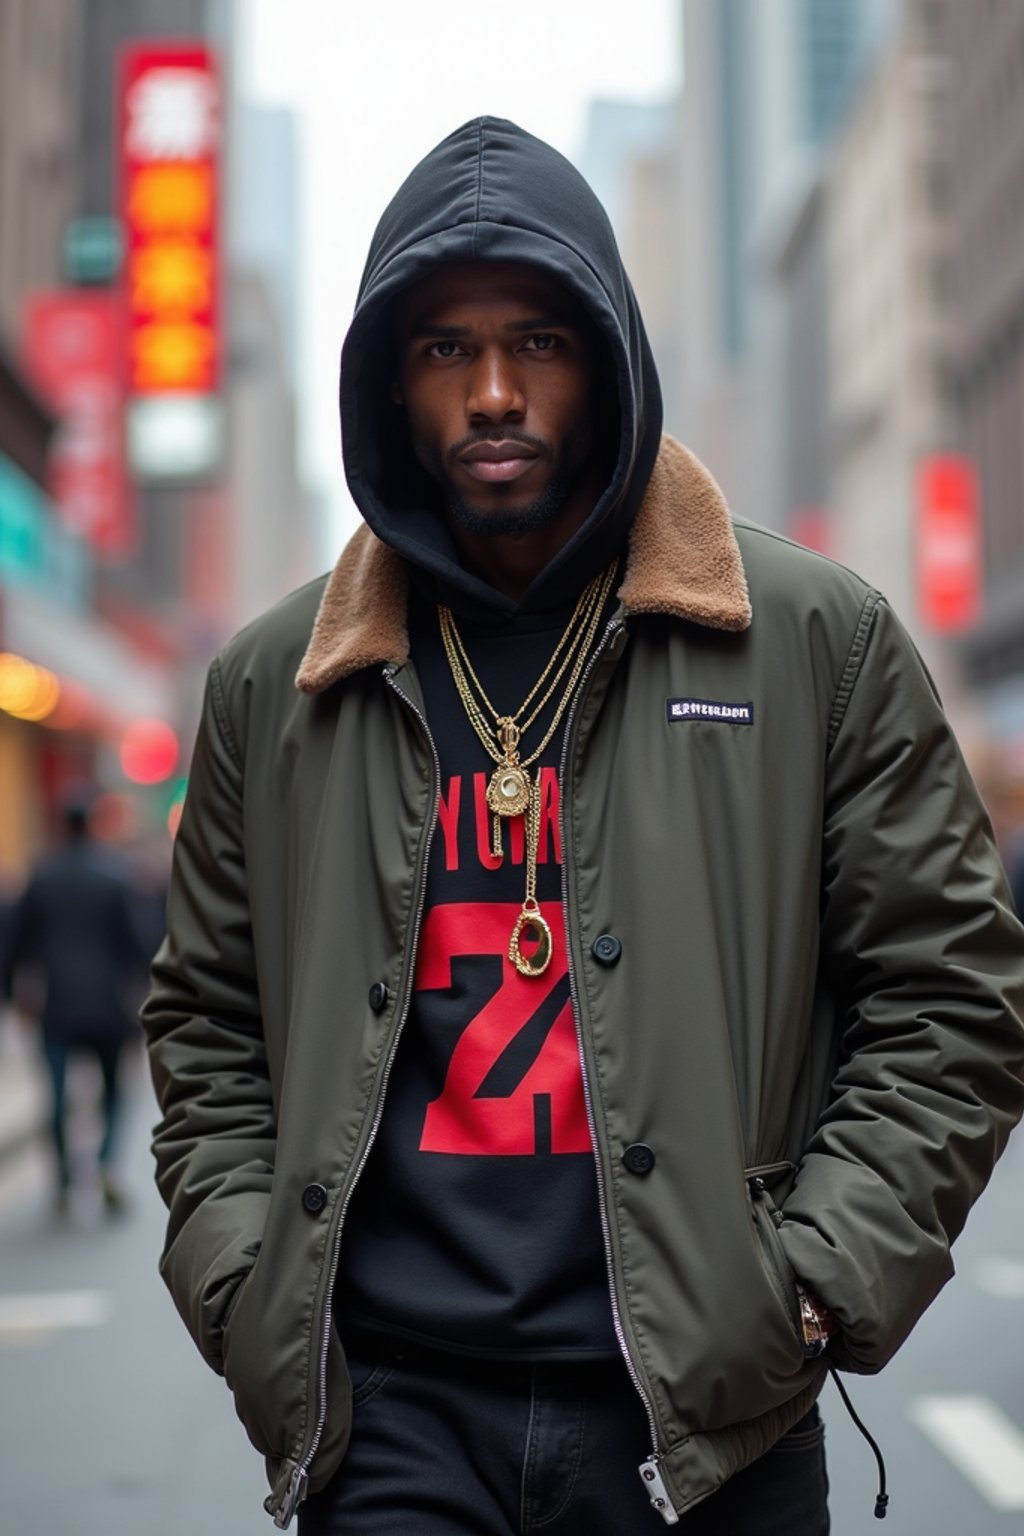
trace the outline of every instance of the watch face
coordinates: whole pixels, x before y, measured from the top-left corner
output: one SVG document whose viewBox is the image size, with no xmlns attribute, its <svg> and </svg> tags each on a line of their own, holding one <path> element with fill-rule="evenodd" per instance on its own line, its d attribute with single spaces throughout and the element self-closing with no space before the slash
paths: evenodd
<svg viewBox="0 0 1024 1536">
<path fill-rule="evenodd" d="M 832 1318 L 827 1308 L 798 1283 L 797 1288 L 801 1332 L 805 1354 L 812 1358 L 818 1356 L 825 1350 L 832 1331 Z"/>
</svg>

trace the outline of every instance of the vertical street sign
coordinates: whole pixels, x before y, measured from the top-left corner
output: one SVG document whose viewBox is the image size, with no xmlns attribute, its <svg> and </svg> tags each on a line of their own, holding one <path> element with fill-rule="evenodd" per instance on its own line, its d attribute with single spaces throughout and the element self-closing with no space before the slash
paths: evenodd
<svg viewBox="0 0 1024 1536">
<path fill-rule="evenodd" d="M 982 535 L 977 471 L 970 458 L 942 453 L 922 459 L 917 470 L 916 560 L 918 604 L 921 621 L 935 633 L 961 633 L 972 627 L 980 617 L 982 577 Z"/>
<path fill-rule="evenodd" d="M 204 43 L 142 43 L 129 44 L 121 53 L 118 151 L 125 248 L 122 276 L 127 324 L 128 443 L 131 466 L 141 478 L 186 479 L 209 476 L 219 466 L 223 449 L 222 371 L 223 357 L 220 287 L 220 221 L 223 114 L 220 77 L 215 56 Z"/>
<path fill-rule="evenodd" d="M 123 440 L 123 315 L 117 295 L 111 291 L 71 289 L 31 292 L 24 302 L 23 319 L 25 371 L 60 422 L 51 457 L 50 492 L 65 526 L 88 539 L 99 554 L 109 559 L 125 558 L 135 550 L 134 511 L 126 477 Z"/>
</svg>

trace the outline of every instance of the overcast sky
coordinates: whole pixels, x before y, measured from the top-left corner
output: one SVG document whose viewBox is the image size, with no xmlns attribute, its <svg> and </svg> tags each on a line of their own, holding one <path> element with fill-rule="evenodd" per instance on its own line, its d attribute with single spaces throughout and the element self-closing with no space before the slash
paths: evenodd
<svg viewBox="0 0 1024 1536">
<path fill-rule="evenodd" d="M 474 0 L 247 0 L 238 7 L 240 30 L 239 86 L 248 99 L 291 106 L 297 115 L 303 213 L 300 235 L 300 406 L 304 465 L 310 480 L 330 498 L 335 543 L 355 525 L 343 482 L 337 428 L 337 361 L 372 231 L 385 204 L 416 161 L 461 122 L 482 112 L 511 118 L 571 156 L 577 154 L 584 136 L 587 104 L 595 97 L 647 100 L 668 96 L 679 82 L 678 0 L 519 0 L 515 6 L 486 6 Z"/>
</svg>

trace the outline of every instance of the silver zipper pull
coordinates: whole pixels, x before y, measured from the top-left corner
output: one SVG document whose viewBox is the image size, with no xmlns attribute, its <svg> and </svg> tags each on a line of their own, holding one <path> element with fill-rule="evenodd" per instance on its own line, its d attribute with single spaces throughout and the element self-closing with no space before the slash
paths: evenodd
<svg viewBox="0 0 1024 1536">
<path fill-rule="evenodd" d="M 291 1523 L 297 1508 L 306 1496 L 308 1481 L 308 1472 L 297 1466 L 293 1473 L 281 1506 L 274 1518 L 275 1526 L 281 1529 L 287 1529 Z"/>
<path fill-rule="evenodd" d="M 673 1525 L 677 1524 L 679 1518 L 669 1498 L 666 1487 L 658 1466 L 659 1457 L 651 1456 L 641 1463 L 639 1470 L 640 1476 L 653 1508 L 659 1513 L 666 1524 Z"/>
</svg>

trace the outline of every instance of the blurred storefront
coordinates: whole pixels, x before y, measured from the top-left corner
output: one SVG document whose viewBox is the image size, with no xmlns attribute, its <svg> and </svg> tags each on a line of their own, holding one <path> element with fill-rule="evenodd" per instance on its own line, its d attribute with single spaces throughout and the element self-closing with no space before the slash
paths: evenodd
<svg viewBox="0 0 1024 1536">
<path fill-rule="evenodd" d="M 88 783 L 100 793 L 104 827 L 114 836 L 143 833 L 165 821 L 169 790 L 158 794 L 142 784 L 147 765 L 123 758 L 131 733 L 161 731 L 177 746 L 182 714 L 178 678 L 181 644 L 160 621 L 110 595 L 110 577 L 136 561 L 135 494 L 124 464 L 123 335 L 118 279 L 119 237 L 109 219 L 80 220 L 83 212 L 112 215 L 110 202 L 91 210 L 84 187 L 114 180 L 113 88 L 96 134 L 97 83 L 93 74 L 99 15 L 147 10 L 150 26 L 174 25 L 168 5 L 100 7 L 87 0 L 12 0 L 0 10 L 0 530 L 0 886 L 14 884 L 51 838 L 61 800 L 70 787 Z M 151 565 L 177 586 L 177 563 Z M 109 42 L 105 73 L 112 75 L 114 54 Z"/>
<path fill-rule="evenodd" d="M 0 8 L 0 887 L 17 880 L 48 840 L 64 789 L 87 780 L 99 790 L 108 833 L 145 839 L 175 824 L 205 672 L 211 654 L 239 626 L 313 573 L 315 504 L 298 479 L 295 416 L 297 176 L 293 124 L 285 111 L 250 108 L 237 99 L 233 67 L 234 0 L 10 0 Z"/>
<path fill-rule="evenodd" d="M 88 540 L 63 526 L 47 491 L 55 420 L 11 366 L 0 358 L 0 786 L 0 882 L 19 876 L 44 840 L 64 792 L 83 780 L 119 788 L 119 775 L 111 771 L 121 736 L 137 718 L 173 718 L 174 702 L 168 669 L 151 666 L 93 607 L 94 559 Z"/>
<path fill-rule="evenodd" d="M 7 614 L 13 582 L 30 579 L 41 570 L 44 521 L 41 509 L 41 484 L 45 479 L 48 448 L 56 424 L 7 359 L 0 352 L 0 657 L 7 655 Z M 39 734 L 32 724 L 5 708 L 0 697 L 0 883 L 22 870 L 40 829 L 41 808 L 33 787 L 38 780 L 37 746 Z M 26 689 L 25 703 L 31 703 Z"/>
</svg>

